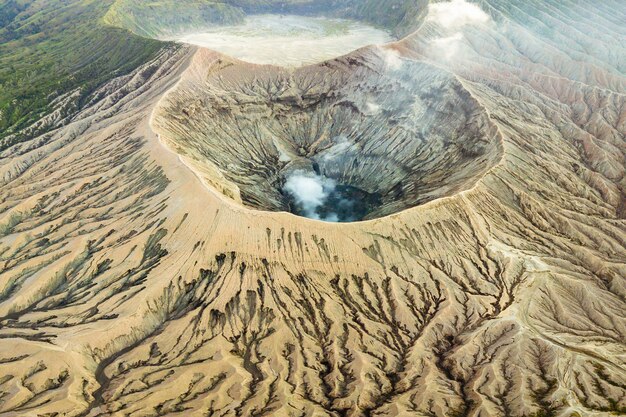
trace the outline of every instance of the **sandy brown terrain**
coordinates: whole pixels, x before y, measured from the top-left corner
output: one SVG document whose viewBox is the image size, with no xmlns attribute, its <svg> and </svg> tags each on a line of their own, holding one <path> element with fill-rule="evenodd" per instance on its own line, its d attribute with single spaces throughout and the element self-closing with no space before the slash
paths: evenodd
<svg viewBox="0 0 626 417">
<path fill-rule="evenodd" d="M 517 2 L 484 0 L 450 21 L 444 4 L 433 5 L 417 32 L 387 48 L 371 47 L 320 65 L 291 70 L 247 64 L 207 50 L 185 46 L 174 47 L 140 70 L 107 84 L 69 125 L 13 147 L 0 155 L 0 416 L 606 416 L 626 413 L 626 53 L 625 10 L 621 2 Z M 313 163 L 330 176 L 382 196 L 382 205 L 361 223 L 325 223 L 288 214 L 279 186 L 291 169 Z"/>
</svg>

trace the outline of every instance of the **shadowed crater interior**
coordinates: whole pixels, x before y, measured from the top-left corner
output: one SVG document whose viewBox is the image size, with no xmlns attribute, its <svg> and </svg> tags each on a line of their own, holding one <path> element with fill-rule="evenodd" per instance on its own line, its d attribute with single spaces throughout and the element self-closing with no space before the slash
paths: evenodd
<svg viewBox="0 0 626 417">
<path fill-rule="evenodd" d="M 350 222 L 364 219 L 367 215 L 381 205 L 381 196 L 376 193 L 371 193 L 350 185 L 340 184 L 333 179 L 320 174 L 318 170 L 312 171 L 297 170 L 288 174 L 282 189 L 287 197 L 287 204 L 289 211 L 295 214 L 310 218 L 332 222 Z"/>
</svg>

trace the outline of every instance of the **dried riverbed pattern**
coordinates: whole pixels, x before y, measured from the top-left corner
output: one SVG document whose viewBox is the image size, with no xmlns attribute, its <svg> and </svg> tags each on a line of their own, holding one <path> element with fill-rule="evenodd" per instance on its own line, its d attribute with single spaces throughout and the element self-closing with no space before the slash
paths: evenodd
<svg viewBox="0 0 626 417">
<path fill-rule="evenodd" d="M 134 74 L 111 83 L 95 96 L 92 104 L 68 126 L 3 152 L 1 163 L 0 411 L 2 415 L 135 416 L 183 415 L 188 416 L 403 416 L 603 416 L 626 412 L 626 262 L 625 157 L 626 105 L 622 46 L 588 48 L 626 35 L 618 23 L 625 15 L 618 2 L 598 4 L 534 3 L 489 0 L 480 3 L 491 19 L 489 26 L 447 29 L 428 21 L 410 38 L 389 49 L 370 48 L 315 70 L 323 91 L 336 91 L 326 83 L 372 86 L 393 81 L 409 68 L 442 84 L 462 97 L 476 123 L 478 156 L 464 161 L 484 161 L 476 176 L 417 207 L 366 223 L 330 225 L 278 213 L 241 208 L 235 187 L 255 168 L 264 179 L 265 161 L 281 156 L 277 146 L 260 140 L 249 145 L 249 171 L 225 170 L 223 163 L 201 164 L 204 142 L 178 142 L 179 116 L 194 121 L 192 99 L 206 100 L 205 89 L 178 99 L 187 83 L 215 79 L 250 87 L 254 106 L 267 71 L 191 48 L 173 49 Z M 242 202 L 266 201 L 250 190 L 238 185 Z M 175 99 L 181 100 L 181 113 L 160 114 Z M 443 39 L 454 46 L 454 57 L 434 47 Z M 580 29 L 565 42 L 559 37 L 561 26 Z M 605 34 L 595 32 L 589 22 L 591 9 Z M 308 76 L 287 78 L 290 83 L 309 83 Z M 161 145 L 152 129 L 184 160 Z M 346 120 L 345 110 L 334 110 L 333 119 Z"/>
</svg>

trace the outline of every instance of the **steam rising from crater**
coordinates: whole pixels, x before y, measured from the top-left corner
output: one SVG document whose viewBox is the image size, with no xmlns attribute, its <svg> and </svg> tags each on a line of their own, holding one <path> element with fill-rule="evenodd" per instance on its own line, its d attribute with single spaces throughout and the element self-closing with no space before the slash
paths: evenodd
<svg viewBox="0 0 626 417">
<path fill-rule="evenodd" d="M 482 10 L 478 5 L 469 3 L 464 0 L 453 0 L 450 2 L 436 3 L 429 6 L 427 21 L 435 23 L 447 32 L 447 35 L 432 40 L 430 54 L 441 57 L 448 61 L 452 59 L 461 53 L 465 37 L 462 31 L 463 27 L 470 25 L 475 25 L 486 24 L 491 20 L 489 15 Z"/>
<path fill-rule="evenodd" d="M 329 222 L 350 222 L 362 220 L 375 208 L 381 204 L 379 195 L 371 194 L 353 186 L 340 184 L 336 180 L 311 171 L 297 170 L 287 176 L 283 189 L 290 201 L 289 208 L 292 213 L 309 218 Z"/>
<path fill-rule="evenodd" d="M 476 24 L 487 23 L 490 19 L 488 15 L 477 5 L 469 3 L 464 0 L 453 0 L 450 2 L 437 3 L 429 5 L 429 14 L 427 20 L 435 22 L 446 29 L 456 29 L 469 24 Z"/>
<path fill-rule="evenodd" d="M 317 211 L 321 207 L 325 204 L 328 199 L 329 195 L 335 191 L 336 184 L 334 180 L 312 173 L 308 173 L 304 171 L 296 171 L 287 178 L 284 186 L 284 190 L 291 194 L 296 202 L 300 207 L 302 214 L 306 217 L 320 220 L 337 221 L 337 215 L 333 213 L 325 218 L 321 218 Z"/>
</svg>

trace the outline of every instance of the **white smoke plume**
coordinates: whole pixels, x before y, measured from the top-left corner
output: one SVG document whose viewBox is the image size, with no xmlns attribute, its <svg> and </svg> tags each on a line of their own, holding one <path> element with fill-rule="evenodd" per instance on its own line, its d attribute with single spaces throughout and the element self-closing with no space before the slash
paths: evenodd
<svg viewBox="0 0 626 417">
<path fill-rule="evenodd" d="M 350 142 L 345 136 L 341 135 L 334 138 L 335 144 L 321 153 L 321 157 L 323 161 L 328 162 L 335 160 L 340 157 L 357 150 L 357 145 Z"/>
<path fill-rule="evenodd" d="M 381 112 L 381 107 L 379 104 L 374 101 L 367 101 L 366 104 L 366 109 L 368 113 L 368 114 L 373 115 L 377 114 Z"/>
<path fill-rule="evenodd" d="M 490 16 L 481 9 L 478 5 L 470 3 L 465 0 L 453 0 L 449 2 L 434 3 L 430 5 L 428 13 L 427 20 L 438 25 L 446 31 L 449 35 L 433 40 L 431 44 L 430 53 L 443 58 L 448 61 L 460 53 L 465 39 L 462 29 L 464 26 L 473 25 L 486 24 L 490 22 Z"/>
<path fill-rule="evenodd" d="M 391 71 L 396 71 L 401 69 L 403 65 L 403 61 L 399 52 L 390 48 L 386 47 L 380 47 L 381 51 L 382 51 L 382 55 L 386 68 Z"/>
<path fill-rule="evenodd" d="M 468 2 L 464 0 L 453 0 L 449 2 L 435 3 L 430 5 L 427 20 L 435 22 L 446 29 L 457 29 L 470 24 L 478 24 L 487 23 L 490 19 L 489 15 L 482 10 L 479 6 Z"/>
<path fill-rule="evenodd" d="M 324 218 L 320 218 L 316 210 L 323 206 L 329 197 L 335 190 L 336 182 L 332 179 L 309 172 L 299 170 L 292 173 L 287 179 L 283 189 L 292 195 L 295 201 L 302 207 L 304 216 L 309 218 L 334 222 L 338 222 L 338 217 L 335 213 L 331 213 Z"/>
<path fill-rule="evenodd" d="M 449 60 L 458 54 L 464 38 L 463 33 L 458 32 L 453 35 L 441 38 L 435 39 L 432 41 L 432 45 L 438 53 L 443 55 L 447 60 Z"/>
</svg>

